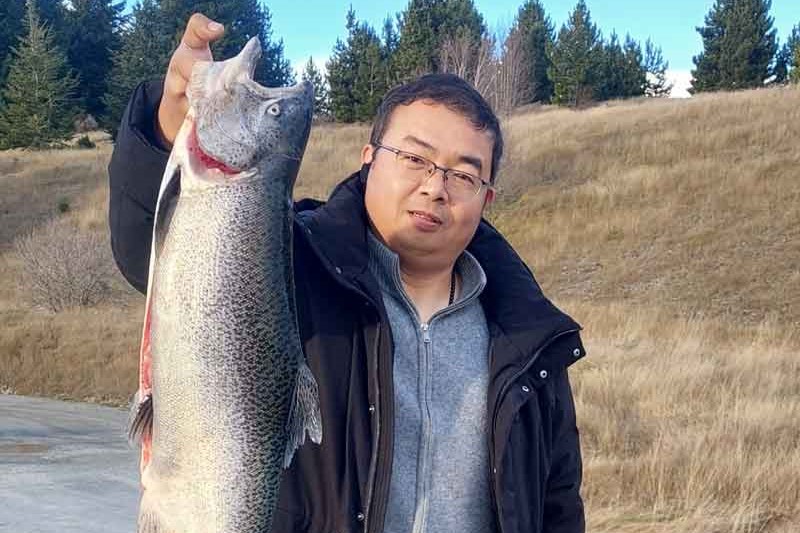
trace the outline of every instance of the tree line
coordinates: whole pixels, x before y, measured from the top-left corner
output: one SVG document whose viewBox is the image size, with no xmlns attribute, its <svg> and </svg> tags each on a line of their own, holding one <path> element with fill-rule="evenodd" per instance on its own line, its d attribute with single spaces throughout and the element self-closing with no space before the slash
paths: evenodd
<svg viewBox="0 0 800 533">
<path fill-rule="evenodd" d="M 310 57 L 300 76 L 314 84 L 316 91 L 315 114 L 318 119 L 345 122 L 370 121 L 387 90 L 427 72 L 454 72 L 473 84 L 501 115 L 523 105 L 538 103 L 577 106 L 619 98 L 667 96 L 671 90 L 661 48 L 648 39 L 643 43 L 613 31 L 606 37 L 593 21 L 585 0 L 578 0 L 564 24 L 557 30 L 540 0 L 525 0 L 509 27 L 490 30 L 472 0 L 410 0 L 401 12 L 387 16 L 378 30 L 359 18 L 351 6 L 345 17 L 346 36 L 335 43 L 323 73 Z M 191 12 L 199 11 L 226 25 L 225 37 L 211 46 L 215 57 L 231 57 L 251 36 L 260 36 L 264 52 L 255 78 L 264 85 L 277 86 L 296 83 L 294 70 L 284 55 L 283 40 L 273 36 L 270 10 L 258 0 L 139 0 L 128 15 L 121 0 L 4 0 L 0 5 L 0 148 L 47 146 L 72 134 L 74 119 L 91 114 L 102 127 L 114 133 L 133 89 L 140 81 L 162 77 Z M 771 0 L 716 0 L 698 30 L 703 40 L 703 51 L 695 57 L 691 92 L 745 89 L 800 80 L 800 22 L 781 45 L 770 14 Z"/>
</svg>

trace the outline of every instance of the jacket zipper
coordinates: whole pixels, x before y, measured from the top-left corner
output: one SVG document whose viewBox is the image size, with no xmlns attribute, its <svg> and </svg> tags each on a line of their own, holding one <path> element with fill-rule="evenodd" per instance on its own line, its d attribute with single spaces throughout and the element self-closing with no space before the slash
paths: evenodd
<svg viewBox="0 0 800 533">
<path fill-rule="evenodd" d="M 558 338 L 564 335 L 580 331 L 580 327 L 559 332 L 548 338 L 536 351 L 529 359 L 523 367 L 504 383 L 500 390 L 496 404 L 493 412 L 490 436 L 491 440 L 491 464 L 492 488 L 491 492 L 494 500 L 497 513 L 498 533 L 503 533 L 503 526 L 501 508 L 499 504 L 499 498 L 497 494 L 497 482 L 495 448 L 495 435 L 497 418 L 500 406 L 509 387 L 531 367 L 538 358 L 542 351 Z"/>
<path fill-rule="evenodd" d="M 375 434 L 371 451 L 371 455 L 366 494 L 366 501 L 363 506 L 364 520 L 364 530 L 369 531 L 372 515 L 371 506 L 377 467 L 378 450 L 380 437 L 380 396 L 378 388 L 377 369 L 376 367 L 375 379 L 375 385 L 376 395 L 373 415 L 375 418 Z M 376 361 L 379 357 L 378 353 L 380 344 L 381 324 L 379 321 L 375 338 L 374 349 Z"/>
</svg>

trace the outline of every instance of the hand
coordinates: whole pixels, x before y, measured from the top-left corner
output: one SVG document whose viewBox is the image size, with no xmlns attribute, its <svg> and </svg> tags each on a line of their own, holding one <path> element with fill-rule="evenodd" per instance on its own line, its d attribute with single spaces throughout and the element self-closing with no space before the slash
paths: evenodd
<svg viewBox="0 0 800 533">
<path fill-rule="evenodd" d="M 224 33 L 224 27 L 208 18 L 200 13 L 194 13 L 190 18 L 179 45 L 171 57 L 165 80 L 163 96 L 158 109 L 156 132 L 166 144 L 172 145 L 183 121 L 188 111 L 189 104 L 186 94 L 186 88 L 190 79 L 193 65 L 198 61 L 209 61 L 214 60 L 208 44 L 219 39 Z"/>
</svg>

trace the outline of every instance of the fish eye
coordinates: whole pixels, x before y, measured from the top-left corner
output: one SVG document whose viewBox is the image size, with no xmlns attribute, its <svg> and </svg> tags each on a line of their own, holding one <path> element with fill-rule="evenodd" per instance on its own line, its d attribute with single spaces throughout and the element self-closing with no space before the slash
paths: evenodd
<svg viewBox="0 0 800 533">
<path fill-rule="evenodd" d="M 281 109 L 280 111 L 280 106 L 277 104 L 273 104 L 267 109 L 268 113 L 274 116 L 276 116 L 280 115 Z"/>
</svg>

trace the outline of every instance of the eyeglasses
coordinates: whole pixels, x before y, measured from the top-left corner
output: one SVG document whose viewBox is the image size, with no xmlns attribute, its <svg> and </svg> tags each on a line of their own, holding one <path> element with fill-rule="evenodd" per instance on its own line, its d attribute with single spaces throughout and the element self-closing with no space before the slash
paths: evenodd
<svg viewBox="0 0 800 533">
<path fill-rule="evenodd" d="M 404 175 L 411 179 L 416 179 L 418 184 L 431 177 L 437 169 L 443 172 L 445 188 L 452 199 L 458 201 L 467 201 L 477 196 L 483 188 L 494 189 L 492 185 L 469 173 L 458 170 L 445 168 L 422 156 L 378 143 L 372 143 L 378 149 L 382 148 L 395 154 L 395 159 L 398 165 L 406 171 Z"/>
</svg>

